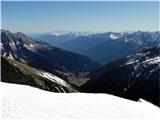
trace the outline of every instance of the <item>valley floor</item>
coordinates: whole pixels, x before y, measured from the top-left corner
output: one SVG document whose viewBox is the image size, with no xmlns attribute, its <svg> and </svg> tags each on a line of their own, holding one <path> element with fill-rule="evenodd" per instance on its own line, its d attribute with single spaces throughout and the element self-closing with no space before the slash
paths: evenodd
<svg viewBox="0 0 160 120">
<path fill-rule="evenodd" d="M 130 119 L 130 118 L 134 119 L 138 118 L 139 119 L 144 119 L 148 118 L 153 119 L 160 119 L 159 112 L 160 114 L 160 109 L 157 107 L 143 100 L 140 101 L 142 102 L 136 102 L 117 97 L 111 95 L 103 94 L 96 94 L 74 93 L 69 94 L 63 93 L 54 93 L 45 91 L 35 88 L 27 86 L 14 84 L 4 83 L 1 82 L 2 90 L 2 101 L 3 105 L 2 112 L 2 117 L 6 119 L 17 118 L 27 119 L 30 118 L 35 119 L 51 118 L 49 119 L 60 118 L 68 119 L 71 118 L 79 118 L 83 119 L 83 118 L 87 119 L 91 118 L 98 119 L 102 118 L 106 119 L 107 118 L 112 119 L 110 118 Z"/>
</svg>

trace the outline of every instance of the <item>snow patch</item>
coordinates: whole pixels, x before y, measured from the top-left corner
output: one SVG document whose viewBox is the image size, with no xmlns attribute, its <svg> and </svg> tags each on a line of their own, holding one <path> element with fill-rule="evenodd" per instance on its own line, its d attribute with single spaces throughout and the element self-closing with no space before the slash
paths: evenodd
<svg viewBox="0 0 160 120">
<path fill-rule="evenodd" d="M 7 53 L 5 52 L 2 54 L 5 58 L 7 55 Z"/>
<path fill-rule="evenodd" d="M 9 41 L 9 45 L 10 47 L 13 51 L 17 51 L 17 49 L 15 43 L 16 42 L 11 41 L 10 43 Z"/>
<path fill-rule="evenodd" d="M 144 53 L 142 52 L 140 52 L 136 53 L 137 56 L 141 56 L 142 57 L 147 55 L 150 54 L 150 51 Z"/>
<path fill-rule="evenodd" d="M 23 46 L 29 50 L 34 51 L 32 52 L 36 51 L 35 46 L 32 44 L 26 45 L 28 44 L 23 44 L 25 45 Z"/>
<path fill-rule="evenodd" d="M 109 34 L 111 35 L 109 37 L 114 40 L 119 38 L 120 37 L 113 34 Z"/>
<path fill-rule="evenodd" d="M 61 36 L 62 34 L 63 33 L 55 32 L 53 33 L 52 33 L 49 35 Z"/>
<path fill-rule="evenodd" d="M 48 79 L 61 85 L 66 86 L 68 85 L 64 80 L 52 74 L 47 72 L 37 71 L 37 74 Z"/>
<path fill-rule="evenodd" d="M 139 62 L 139 60 L 131 59 L 126 63 L 124 64 L 127 65 L 133 64 Z"/>
<path fill-rule="evenodd" d="M 12 54 L 10 53 L 8 57 L 7 55 L 8 58 L 14 60 L 14 58 Z"/>
<path fill-rule="evenodd" d="M 127 36 L 125 36 L 125 42 L 128 42 Z"/>
<path fill-rule="evenodd" d="M 148 59 L 142 63 L 153 64 L 159 64 L 160 62 L 160 56 L 154 58 Z"/>
</svg>

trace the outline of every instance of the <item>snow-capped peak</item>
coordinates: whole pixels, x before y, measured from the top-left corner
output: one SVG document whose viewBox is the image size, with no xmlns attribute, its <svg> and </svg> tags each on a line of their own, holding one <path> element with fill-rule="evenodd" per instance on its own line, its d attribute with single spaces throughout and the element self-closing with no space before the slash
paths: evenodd
<svg viewBox="0 0 160 120">
<path fill-rule="evenodd" d="M 79 31 L 54 31 L 47 34 L 52 35 L 59 37 L 57 36 L 59 36 L 71 34 L 78 37 L 79 36 L 86 36 L 100 33 L 98 32 L 84 31 L 83 32 Z"/>
<path fill-rule="evenodd" d="M 110 36 L 109 37 L 114 40 L 120 38 L 119 36 L 114 34 L 110 34 Z"/>
</svg>

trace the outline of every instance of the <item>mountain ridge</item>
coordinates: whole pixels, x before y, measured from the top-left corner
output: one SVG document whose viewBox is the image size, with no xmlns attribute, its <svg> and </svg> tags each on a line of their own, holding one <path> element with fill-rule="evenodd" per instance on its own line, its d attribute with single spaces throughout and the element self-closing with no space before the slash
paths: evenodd
<svg viewBox="0 0 160 120">
<path fill-rule="evenodd" d="M 52 37 L 52 35 L 48 35 L 51 36 L 47 39 L 46 40 L 45 35 L 47 38 L 47 34 L 37 37 L 38 38 L 42 41 L 46 41 L 54 46 L 56 46 L 67 50 L 73 52 L 83 54 L 104 65 L 105 64 L 111 62 L 111 61 L 120 59 L 129 55 L 144 47 L 153 47 L 158 44 L 160 44 L 160 39 L 159 41 L 160 33 L 159 31 L 152 32 L 144 31 L 136 31 L 134 32 L 112 32 L 96 33 L 85 35 L 83 35 L 83 34 L 75 38 L 76 37 L 72 37 L 68 40 L 67 40 L 60 35 L 56 37 Z"/>
<path fill-rule="evenodd" d="M 50 45 L 46 43 L 39 41 L 37 41 L 29 37 L 22 33 L 13 33 L 9 31 L 3 30 L 1 32 L 1 48 L 2 56 L 10 58 L 26 64 L 32 67 L 34 67 L 54 74 L 66 80 L 71 79 L 67 76 L 74 76 L 78 74 L 80 73 L 78 72 L 87 72 L 101 66 L 99 63 L 93 61 L 89 58 L 83 55 L 81 55 L 63 50 L 63 49 L 53 47 Z"/>
<path fill-rule="evenodd" d="M 1 80 L 2 82 L 18 84 L 31 86 L 34 87 L 49 91 L 56 92 L 78 92 L 76 89 L 69 84 L 63 80 L 54 75 L 38 69 L 33 68 L 24 64 L 10 59 L 6 57 L 1 56 L 1 63 L 2 69 Z"/>
<path fill-rule="evenodd" d="M 160 106 L 159 87 L 160 77 L 159 72 L 160 74 L 160 56 L 159 58 L 160 52 L 160 46 L 156 46 L 158 47 L 150 48 L 145 48 L 138 51 L 134 54 L 122 59 L 107 64 L 92 74 L 92 79 L 83 85 L 82 84 L 82 88 L 85 92 L 102 93 L 108 93 L 112 94 L 129 99 L 136 100 L 136 101 L 140 98 L 146 99 L 147 100 L 159 106 Z"/>
</svg>

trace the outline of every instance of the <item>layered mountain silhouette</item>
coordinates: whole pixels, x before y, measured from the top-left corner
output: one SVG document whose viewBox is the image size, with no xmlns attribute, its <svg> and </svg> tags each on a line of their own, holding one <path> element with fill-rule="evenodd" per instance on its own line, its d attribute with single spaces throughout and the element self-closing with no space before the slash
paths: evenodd
<svg viewBox="0 0 160 120">
<path fill-rule="evenodd" d="M 76 53 L 83 54 L 102 64 L 105 64 L 115 60 L 117 60 L 131 54 L 144 47 L 153 47 L 157 45 L 160 41 L 159 39 L 160 33 L 160 32 L 146 32 L 138 31 L 136 32 L 110 32 L 102 33 L 82 34 L 77 34 L 71 33 L 55 35 L 53 34 L 46 34 L 37 36 L 37 38 L 38 38 L 43 41 L 47 41 L 54 46 L 62 48 Z"/>
</svg>

